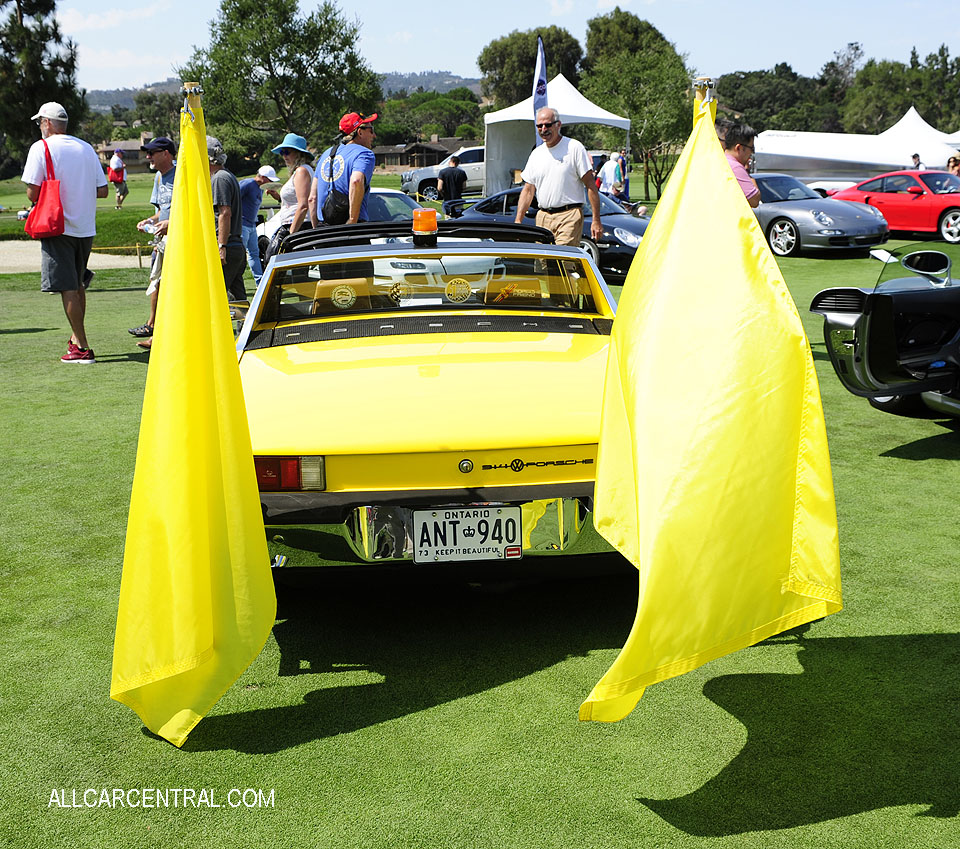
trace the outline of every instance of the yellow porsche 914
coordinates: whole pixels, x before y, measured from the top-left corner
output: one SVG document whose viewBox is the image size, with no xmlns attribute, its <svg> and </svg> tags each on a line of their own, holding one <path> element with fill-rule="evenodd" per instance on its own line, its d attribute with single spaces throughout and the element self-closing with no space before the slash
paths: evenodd
<svg viewBox="0 0 960 849">
<path fill-rule="evenodd" d="M 548 231 L 524 225 L 453 222 L 436 223 L 439 233 L 411 235 L 410 223 L 381 222 L 325 228 L 289 237 L 269 263 L 236 342 L 265 526 L 276 566 L 324 566 L 335 525 L 341 548 L 345 539 L 358 563 L 436 564 L 472 561 L 512 561 L 567 552 L 588 523 L 592 504 L 602 390 L 615 302 L 594 263 L 578 248 L 555 246 Z"/>
</svg>

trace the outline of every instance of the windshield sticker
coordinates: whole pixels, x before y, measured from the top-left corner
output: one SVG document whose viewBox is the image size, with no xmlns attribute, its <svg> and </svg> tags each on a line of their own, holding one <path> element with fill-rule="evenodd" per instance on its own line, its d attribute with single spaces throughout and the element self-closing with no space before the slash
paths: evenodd
<svg viewBox="0 0 960 849">
<path fill-rule="evenodd" d="M 472 296 L 472 288 L 469 282 L 465 278 L 456 277 L 451 279 L 446 283 L 445 290 L 445 295 L 451 302 L 458 303 L 464 303 Z"/>
<path fill-rule="evenodd" d="M 348 309 L 354 305 L 357 299 L 357 291 L 351 286 L 346 284 L 342 284 L 335 287 L 331 293 L 331 302 L 337 308 L 342 310 Z"/>
</svg>

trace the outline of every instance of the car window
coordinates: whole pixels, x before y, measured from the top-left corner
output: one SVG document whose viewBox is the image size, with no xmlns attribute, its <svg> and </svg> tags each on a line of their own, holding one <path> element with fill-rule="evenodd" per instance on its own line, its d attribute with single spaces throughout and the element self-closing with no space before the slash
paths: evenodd
<svg viewBox="0 0 960 849">
<path fill-rule="evenodd" d="M 433 310 L 454 311 L 485 309 L 596 312 L 584 260 L 520 254 L 443 254 L 439 252 L 393 254 L 388 252 L 369 258 L 337 262 L 310 262 L 277 270 L 263 295 L 259 324 L 316 318 L 354 316 L 372 313 L 420 312 Z"/>
<path fill-rule="evenodd" d="M 820 199 L 820 195 L 792 176 L 782 176 L 758 177 L 756 181 L 761 195 L 761 201 L 765 203 L 790 201 L 808 199 Z"/>
<path fill-rule="evenodd" d="M 382 218 L 374 219 L 372 215 L 367 214 L 370 220 L 413 220 L 413 210 L 420 207 L 413 200 L 404 195 L 393 194 L 383 195 L 377 195 L 371 194 L 368 198 L 368 214 L 370 201 L 376 197 L 381 201 L 384 214 Z"/>
<path fill-rule="evenodd" d="M 934 194 L 947 194 L 960 192 L 960 178 L 947 172 L 929 172 L 920 175 L 921 180 Z"/>
<path fill-rule="evenodd" d="M 892 193 L 907 192 L 908 188 L 919 185 L 915 179 L 908 175 L 893 175 L 884 178 L 883 189 L 883 193 Z"/>
<path fill-rule="evenodd" d="M 482 151 L 476 150 L 471 151 L 466 151 L 460 154 L 460 160 L 461 164 L 473 164 L 482 161 Z"/>
<path fill-rule="evenodd" d="M 883 180 L 882 178 L 878 178 L 866 182 L 857 187 L 857 190 L 863 192 L 881 192 Z"/>
</svg>

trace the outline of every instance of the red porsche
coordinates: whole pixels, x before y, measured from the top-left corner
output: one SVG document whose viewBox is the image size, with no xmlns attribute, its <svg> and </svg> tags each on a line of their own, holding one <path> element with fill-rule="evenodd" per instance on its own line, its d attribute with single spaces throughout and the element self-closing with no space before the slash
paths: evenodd
<svg viewBox="0 0 960 849">
<path fill-rule="evenodd" d="M 952 243 L 960 243 L 960 178 L 945 171 L 925 170 L 904 170 L 879 175 L 831 195 L 837 199 L 865 203 L 877 208 L 886 219 L 891 231 L 902 231 L 938 233 L 943 240 Z"/>
</svg>

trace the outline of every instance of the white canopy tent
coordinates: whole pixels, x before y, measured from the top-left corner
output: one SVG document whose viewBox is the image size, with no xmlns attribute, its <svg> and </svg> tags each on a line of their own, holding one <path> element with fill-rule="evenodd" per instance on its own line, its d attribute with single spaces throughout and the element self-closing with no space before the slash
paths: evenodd
<svg viewBox="0 0 960 849">
<path fill-rule="evenodd" d="M 758 134 L 755 145 L 756 168 L 758 172 L 784 172 L 809 182 L 813 180 L 858 181 L 883 172 L 912 168 L 911 155 L 916 152 L 928 168 L 944 169 L 948 157 L 956 154 L 956 148 L 948 143 L 950 136 L 933 128 L 911 107 L 893 127 L 877 135 L 803 132 L 772 130 Z"/>
<path fill-rule="evenodd" d="M 511 170 L 523 168 L 536 139 L 534 123 L 533 95 L 525 100 L 512 106 L 485 115 L 485 180 L 484 193 L 488 195 L 507 188 L 512 184 Z M 547 83 L 547 104 L 557 110 L 562 124 L 592 123 L 612 126 L 627 130 L 629 140 L 630 120 L 607 111 L 589 101 L 562 75 L 558 75 Z"/>
</svg>

